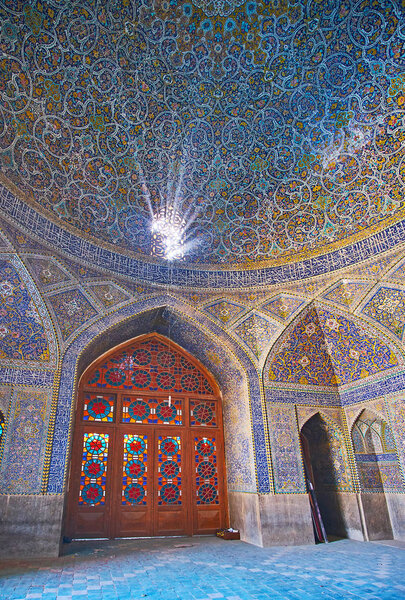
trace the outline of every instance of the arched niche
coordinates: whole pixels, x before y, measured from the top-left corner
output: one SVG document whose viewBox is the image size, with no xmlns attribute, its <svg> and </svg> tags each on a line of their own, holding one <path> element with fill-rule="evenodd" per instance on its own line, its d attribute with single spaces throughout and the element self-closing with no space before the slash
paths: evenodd
<svg viewBox="0 0 405 600">
<path fill-rule="evenodd" d="M 98 357 L 111 348 L 126 341 L 151 332 L 159 333 L 174 341 L 201 362 L 216 379 L 223 397 L 225 447 L 227 464 L 228 490 L 244 492 L 269 491 L 269 471 L 258 375 L 249 358 L 221 328 L 210 322 L 197 322 L 194 312 L 185 304 L 169 296 L 150 299 L 128 306 L 94 323 L 74 340 L 65 353 L 63 359 L 50 458 L 48 484 L 47 488 L 50 493 L 61 493 L 65 491 L 66 477 L 69 461 L 69 446 L 71 435 L 71 422 L 76 396 L 77 383 L 85 369 Z M 260 465 L 255 478 L 255 463 Z"/>
<path fill-rule="evenodd" d="M 314 493 L 314 502 L 318 504 L 324 527 L 328 536 L 346 537 L 345 518 L 343 509 L 339 499 L 339 492 L 353 492 L 352 478 L 348 454 L 343 433 L 338 426 L 322 414 L 318 412 L 305 422 L 301 429 L 301 443 L 304 461 L 308 492 L 312 486 Z"/>
<path fill-rule="evenodd" d="M 404 491 L 398 457 L 395 442 L 391 428 L 385 420 L 370 410 L 364 409 L 357 418 L 352 426 L 351 435 L 361 491 L 367 493 L 400 492 Z"/>
<path fill-rule="evenodd" d="M 287 388 L 294 391 L 296 396 L 314 391 L 324 394 L 323 406 L 340 404 L 339 389 L 345 385 L 370 380 L 371 376 L 393 375 L 404 367 L 404 350 L 388 336 L 359 317 L 320 303 L 316 301 L 305 307 L 290 323 L 273 345 L 266 359 L 263 370 L 263 380 L 266 396 L 270 400 L 277 395 L 277 390 Z M 314 395 L 314 404 L 318 404 Z"/>
</svg>

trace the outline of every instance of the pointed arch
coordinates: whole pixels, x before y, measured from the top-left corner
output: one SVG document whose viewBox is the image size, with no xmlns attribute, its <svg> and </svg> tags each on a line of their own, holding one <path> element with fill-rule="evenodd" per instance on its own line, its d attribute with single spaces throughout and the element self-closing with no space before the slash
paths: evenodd
<svg viewBox="0 0 405 600">
<path fill-rule="evenodd" d="M 201 395 L 212 394 L 220 396 L 220 389 L 216 380 L 207 368 L 195 357 L 185 352 L 181 346 L 169 338 L 159 333 L 151 332 L 126 341 L 100 356 L 90 365 L 82 375 L 79 383 L 83 382 L 88 387 L 99 387 L 108 384 L 116 389 L 145 389 L 151 385 L 156 386 L 163 391 L 166 390 L 178 393 L 181 388 L 187 387 L 186 391 Z M 132 373 L 139 371 L 146 374 L 147 369 L 142 365 L 149 364 L 141 359 L 134 359 L 134 353 L 150 355 L 149 347 L 152 345 L 158 349 L 157 365 L 151 370 L 150 381 L 146 386 L 144 380 L 137 382 Z M 175 361 L 187 371 L 193 370 L 198 378 L 191 389 L 176 372 L 180 369 L 175 368 L 172 376 L 172 381 L 160 382 L 158 375 L 160 370 L 171 374 Z M 120 372 L 113 382 L 107 373 L 111 370 Z M 166 359 L 159 354 L 170 353 L 170 364 L 165 365 L 162 361 Z"/>
<path fill-rule="evenodd" d="M 273 345 L 266 359 L 263 370 L 264 387 L 274 386 L 281 387 L 286 384 L 301 388 L 306 385 L 311 388 L 336 389 L 337 383 L 334 368 L 329 355 L 323 331 L 320 325 L 314 301 L 303 309 L 292 321 Z"/>
<path fill-rule="evenodd" d="M 338 389 L 344 385 L 369 378 L 388 371 L 392 374 L 403 366 L 404 362 L 403 350 L 385 335 L 373 328 L 364 320 L 316 301 L 305 307 L 293 320 L 273 345 L 266 359 L 263 370 L 264 386 L 285 387 L 286 384 L 299 387 Z"/>
<path fill-rule="evenodd" d="M 363 408 L 353 423 L 350 432 L 360 484 L 361 492 L 403 492 L 404 489 L 397 450 L 392 430 L 388 422 L 369 408 Z"/>
<path fill-rule="evenodd" d="M 305 436 L 311 449 L 311 461 L 315 479 L 320 491 L 324 492 L 331 491 L 353 491 L 353 483 L 352 476 L 348 454 L 343 432 L 337 423 L 321 410 L 317 410 L 312 416 L 308 418 L 301 428 L 301 435 Z"/>
<path fill-rule="evenodd" d="M 215 376 L 223 395 L 225 440 L 228 458 L 232 457 L 232 468 L 227 470 L 229 486 L 240 491 L 254 491 L 269 492 L 271 488 L 268 440 L 265 431 L 265 419 L 258 375 L 254 365 L 242 348 L 220 327 L 184 302 L 168 294 L 164 294 L 139 300 L 131 305 L 127 305 L 92 323 L 72 340 L 63 357 L 59 393 L 55 407 L 55 420 L 49 438 L 49 466 L 45 474 L 44 487 L 48 492 L 59 493 L 64 492 L 69 454 L 70 426 L 77 382 L 84 370 L 102 353 L 126 340 L 154 331 L 168 337 L 197 358 Z"/>
</svg>

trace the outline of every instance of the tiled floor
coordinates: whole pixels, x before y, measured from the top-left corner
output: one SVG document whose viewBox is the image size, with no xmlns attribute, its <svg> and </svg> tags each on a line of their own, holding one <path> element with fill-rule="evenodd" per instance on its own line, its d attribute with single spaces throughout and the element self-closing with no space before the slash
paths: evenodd
<svg viewBox="0 0 405 600">
<path fill-rule="evenodd" d="M 3 564 L 0 570 L 0 600 L 56 599 L 127 600 L 213 600 L 223 598 L 229 600 L 267 599 L 276 600 L 342 599 L 361 600 L 405 600 L 405 544 L 391 542 L 392 545 L 341 540 L 326 545 L 293 547 L 259 548 L 237 541 L 226 541 L 211 537 L 141 540 L 120 540 L 100 542 L 76 542 L 65 547 L 67 554 L 59 559 Z"/>
</svg>

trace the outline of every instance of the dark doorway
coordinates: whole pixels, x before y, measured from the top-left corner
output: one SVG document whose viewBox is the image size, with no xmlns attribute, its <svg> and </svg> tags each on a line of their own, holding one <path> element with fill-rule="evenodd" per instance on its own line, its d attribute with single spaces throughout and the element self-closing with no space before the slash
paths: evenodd
<svg viewBox="0 0 405 600">
<path fill-rule="evenodd" d="M 347 465 L 344 459 L 345 452 L 343 440 L 318 413 L 305 423 L 301 431 L 301 443 L 307 479 L 307 486 L 309 494 L 312 485 L 314 500 L 319 508 L 320 517 L 328 540 L 338 537 L 346 537 L 345 526 L 339 493 L 342 476 L 342 471 L 347 470 Z M 317 525 L 314 521 L 315 537 L 318 538 Z M 351 477 L 347 472 L 346 476 Z"/>
</svg>

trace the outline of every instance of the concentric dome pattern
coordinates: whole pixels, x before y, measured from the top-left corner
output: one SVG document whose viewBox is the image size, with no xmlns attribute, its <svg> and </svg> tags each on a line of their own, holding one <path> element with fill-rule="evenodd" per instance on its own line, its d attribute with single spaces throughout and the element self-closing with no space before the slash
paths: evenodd
<svg viewBox="0 0 405 600">
<path fill-rule="evenodd" d="M 163 259 L 162 240 L 152 230 L 153 220 L 164 214 L 179 225 L 184 244 L 184 262 L 197 266 L 265 266 L 326 253 L 366 237 L 404 218 L 405 155 L 405 43 L 404 10 L 399 1 L 375 2 L 256 0 L 185 0 L 43 1 L 1 0 L 0 5 L 0 158 L 4 184 L 12 184 L 42 213 L 83 235 L 148 261 Z"/>
</svg>

